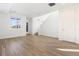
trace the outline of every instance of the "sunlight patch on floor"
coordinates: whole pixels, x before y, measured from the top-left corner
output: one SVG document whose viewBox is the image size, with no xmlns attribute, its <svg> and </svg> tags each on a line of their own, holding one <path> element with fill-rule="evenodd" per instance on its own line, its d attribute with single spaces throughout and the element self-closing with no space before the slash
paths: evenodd
<svg viewBox="0 0 79 59">
<path fill-rule="evenodd" d="M 79 49 L 69 49 L 57 48 L 57 50 L 63 51 L 74 52 L 79 52 Z"/>
</svg>

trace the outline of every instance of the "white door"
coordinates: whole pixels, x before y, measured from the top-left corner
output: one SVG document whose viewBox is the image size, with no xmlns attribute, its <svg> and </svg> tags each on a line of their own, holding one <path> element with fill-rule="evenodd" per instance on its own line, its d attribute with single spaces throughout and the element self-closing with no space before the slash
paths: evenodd
<svg viewBox="0 0 79 59">
<path fill-rule="evenodd" d="M 61 40 L 70 41 L 70 42 L 74 42 L 74 37 L 75 39 L 74 34 L 75 36 L 74 29 L 74 10 L 70 8 L 71 9 L 68 8 L 66 9 L 62 9 L 60 12 L 60 18 L 61 28 L 60 26 L 61 29 L 60 30 L 61 34 L 60 32 L 61 38 Z"/>
<path fill-rule="evenodd" d="M 75 21 L 77 22 L 75 22 L 76 26 L 76 43 L 79 43 L 79 9 L 78 7 L 75 11 L 76 15 L 75 17 L 76 17 Z"/>
</svg>

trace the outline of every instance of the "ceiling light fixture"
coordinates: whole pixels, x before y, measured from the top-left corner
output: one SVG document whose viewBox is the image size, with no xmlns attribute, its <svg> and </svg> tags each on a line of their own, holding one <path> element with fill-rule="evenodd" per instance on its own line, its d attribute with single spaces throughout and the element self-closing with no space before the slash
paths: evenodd
<svg viewBox="0 0 79 59">
<path fill-rule="evenodd" d="M 51 7 L 55 5 L 55 3 L 49 3 L 48 5 Z"/>
</svg>

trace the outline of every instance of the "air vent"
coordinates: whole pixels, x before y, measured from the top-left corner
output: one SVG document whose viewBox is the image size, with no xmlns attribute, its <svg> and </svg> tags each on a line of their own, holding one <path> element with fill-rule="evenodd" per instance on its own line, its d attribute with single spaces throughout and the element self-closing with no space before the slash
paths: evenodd
<svg viewBox="0 0 79 59">
<path fill-rule="evenodd" d="M 48 5 L 51 7 L 55 5 L 55 3 L 49 3 Z"/>
</svg>

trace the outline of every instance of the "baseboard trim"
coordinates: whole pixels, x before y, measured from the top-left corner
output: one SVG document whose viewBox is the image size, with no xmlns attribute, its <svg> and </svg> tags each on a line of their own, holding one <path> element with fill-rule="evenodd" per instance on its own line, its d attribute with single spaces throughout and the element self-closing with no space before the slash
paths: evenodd
<svg viewBox="0 0 79 59">
<path fill-rule="evenodd" d="M 13 39 L 18 38 L 27 37 L 25 36 L 16 36 L 18 37 L 14 37 L 4 38 L 0 39 L 1 40 L 2 40 L 5 39 L 3 40 L 8 39 Z"/>
<path fill-rule="evenodd" d="M 42 35 L 38 35 L 38 36 L 42 36 L 50 38 L 57 39 L 58 39 L 58 37 L 54 37 Z"/>
</svg>

